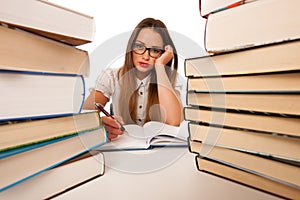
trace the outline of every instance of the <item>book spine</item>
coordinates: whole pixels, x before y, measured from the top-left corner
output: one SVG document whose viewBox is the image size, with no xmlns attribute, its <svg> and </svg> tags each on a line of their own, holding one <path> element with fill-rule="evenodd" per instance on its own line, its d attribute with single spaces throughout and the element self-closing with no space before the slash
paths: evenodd
<svg viewBox="0 0 300 200">
<path fill-rule="evenodd" d="M 221 8 L 215 10 L 210 13 L 214 13 L 222 11 L 228 9 L 233 8 L 245 3 L 245 0 L 241 0 L 241 1 L 231 4 Z"/>
</svg>

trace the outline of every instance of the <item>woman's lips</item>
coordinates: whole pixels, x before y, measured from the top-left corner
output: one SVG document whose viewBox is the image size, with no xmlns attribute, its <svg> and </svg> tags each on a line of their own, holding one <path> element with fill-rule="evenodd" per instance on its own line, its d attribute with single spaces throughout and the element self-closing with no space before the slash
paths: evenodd
<svg viewBox="0 0 300 200">
<path fill-rule="evenodd" d="M 139 65 L 142 67 L 148 67 L 150 65 L 148 63 L 140 62 L 139 61 Z"/>
</svg>

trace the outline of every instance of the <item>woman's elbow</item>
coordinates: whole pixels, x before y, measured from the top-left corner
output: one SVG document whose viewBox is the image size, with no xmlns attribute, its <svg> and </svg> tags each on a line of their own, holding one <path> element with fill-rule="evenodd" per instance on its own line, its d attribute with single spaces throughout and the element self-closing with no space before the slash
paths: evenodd
<svg viewBox="0 0 300 200">
<path fill-rule="evenodd" d="M 180 126 L 180 125 L 183 120 L 183 119 L 182 115 L 177 115 L 179 116 L 176 116 L 171 119 L 172 118 L 167 119 L 165 123 L 169 125 L 176 126 Z"/>
</svg>

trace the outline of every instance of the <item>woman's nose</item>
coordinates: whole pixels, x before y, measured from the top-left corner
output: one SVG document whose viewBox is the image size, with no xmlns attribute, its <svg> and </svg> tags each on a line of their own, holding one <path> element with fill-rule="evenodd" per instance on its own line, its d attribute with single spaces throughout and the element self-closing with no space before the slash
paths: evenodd
<svg viewBox="0 0 300 200">
<path fill-rule="evenodd" d="M 143 58 L 143 59 L 148 60 L 149 60 L 150 56 L 149 53 L 150 53 L 148 49 L 142 54 Z"/>
</svg>

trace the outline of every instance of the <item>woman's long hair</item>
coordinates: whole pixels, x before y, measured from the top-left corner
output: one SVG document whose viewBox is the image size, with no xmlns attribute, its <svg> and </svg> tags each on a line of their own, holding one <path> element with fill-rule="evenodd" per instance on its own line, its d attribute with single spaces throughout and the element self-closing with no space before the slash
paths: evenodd
<svg viewBox="0 0 300 200">
<path fill-rule="evenodd" d="M 123 67 L 119 70 L 118 74 L 120 87 L 119 106 L 119 114 L 123 119 L 126 124 L 136 123 L 137 119 L 137 101 L 138 95 L 135 71 L 135 67 L 133 63 L 132 54 L 132 46 L 135 42 L 138 35 L 143 28 L 152 28 L 155 32 L 159 33 L 163 40 L 163 46 L 170 45 L 173 49 L 174 55 L 173 59 L 170 60 L 165 67 L 168 77 L 173 87 L 175 87 L 176 81 L 177 72 L 178 64 L 178 58 L 176 49 L 167 29 L 164 23 L 158 20 L 151 18 L 146 18 L 137 25 L 132 33 L 127 46 L 124 63 Z M 150 83 L 148 91 L 148 102 L 146 108 L 146 117 L 145 122 L 152 120 L 157 121 L 162 121 L 161 113 L 159 107 L 153 105 L 159 104 L 158 91 L 155 69 L 153 69 L 151 76 Z M 149 112 L 151 107 L 151 113 Z"/>
</svg>

